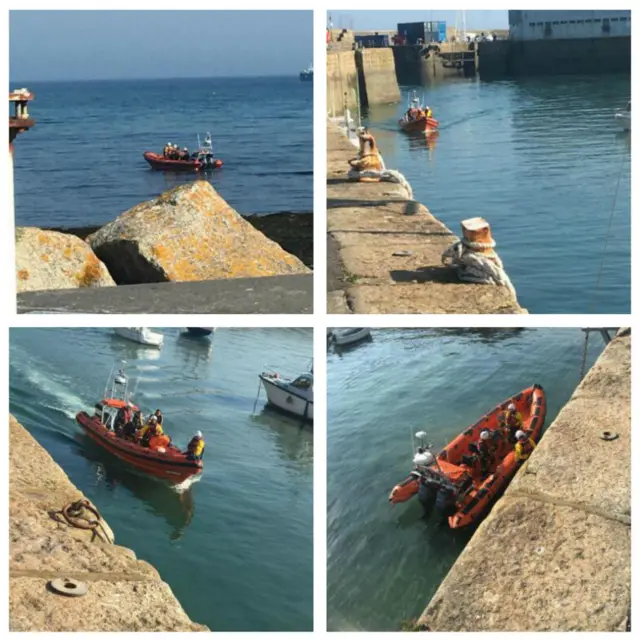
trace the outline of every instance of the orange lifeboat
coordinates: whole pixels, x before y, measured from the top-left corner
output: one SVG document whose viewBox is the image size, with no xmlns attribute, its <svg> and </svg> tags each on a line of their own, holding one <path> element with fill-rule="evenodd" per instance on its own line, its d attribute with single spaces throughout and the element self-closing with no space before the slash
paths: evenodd
<svg viewBox="0 0 640 640">
<path fill-rule="evenodd" d="M 541 386 L 535 385 L 503 402 L 462 433 L 450 443 L 435 457 L 421 446 L 414 460 L 416 467 L 407 478 L 393 488 L 388 500 L 393 504 L 407 501 L 416 494 L 427 509 L 435 508 L 446 517 L 450 528 L 457 529 L 478 522 L 509 483 L 518 469 L 518 463 L 515 458 L 514 447 L 502 430 L 503 418 L 509 404 L 513 403 L 522 417 L 522 430 L 535 442 L 539 442 L 546 415 L 546 396 Z M 495 450 L 487 473 L 483 474 L 475 454 L 475 446 L 483 429 L 493 433 Z"/>
<path fill-rule="evenodd" d="M 188 454 L 171 444 L 171 440 L 166 434 L 154 436 L 149 440 L 149 446 L 144 446 L 137 441 L 128 439 L 116 434 L 116 426 L 120 410 L 129 407 L 134 414 L 140 410 L 129 401 L 127 377 L 122 369 L 114 373 L 113 368 L 105 392 L 105 398 L 95 406 L 95 411 L 93 416 L 82 410 L 76 416 L 76 420 L 88 436 L 98 445 L 127 463 L 155 477 L 177 484 L 201 472 L 203 468 L 202 460 L 192 460 Z"/>
<path fill-rule="evenodd" d="M 178 484 L 202 471 L 202 461 L 190 460 L 186 454 L 170 443 L 170 438 L 166 436 L 157 436 L 150 439 L 148 448 L 138 443 L 117 436 L 114 430 L 106 428 L 99 415 L 89 416 L 87 412 L 81 411 L 76 416 L 76 420 L 86 433 L 90 437 L 99 445 L 125 462 L 151 475 L 168 481 L 174 484 Z M 105 399 L 101 405 L 104 410 L 119 409 L 117 400 Z"/>
<path fill-rule="evenodd" d="M 430 132 L 436 130 L 439 126 L 439 121 L 433 118 L 424 116 L 424 115 L 411 119 L 406 116 L 399 120 L 399 125 L 404 131 L 413 132 Z"/>
</svg>

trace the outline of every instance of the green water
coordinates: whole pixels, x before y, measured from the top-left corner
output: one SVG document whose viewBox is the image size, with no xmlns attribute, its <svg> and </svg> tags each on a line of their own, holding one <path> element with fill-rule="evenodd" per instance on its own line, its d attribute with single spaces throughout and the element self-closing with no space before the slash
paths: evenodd
<svg viewBox="0 0 640 640">
<path fill-rule="evenodd" d="M 312 630 L 313 612 L 313 437 L 309 428 L 301 428 L 299 422 L 264 409 L 264 391 L 253 416 L 259 373 L 266 364 L 293 376 L 306 370 L 313 355 L 312 332 L 307 329 L 219 329 L 211 340 L 182 337 L 177 329 L 164 329 L 165 344 L 162 350 L 146 348 L 113 335 L 110 329 L 12 329 L 10 333 L 10 407 L 13 414 L 47 450 L 79 489 L 94 501 L 115 532 L 116 541 L 156 567 L 192 619 L 215 630 Z M 185 446 L 195 429 L 201 429 L 206 439 L 205 470 L 199 481 L 180 493 L 156 480 L 138 474 L 93 443 L 78 427 L 73 419 L 78 410 L 89 409 L 101 398 L 112 363 L 125 358 L 135 399 L 146 412 L 160 407 L 165 414 L 166 430 L 179 446 Z"/>
<path fill-rule="evenodd" d="M 422 520 L 422 509 L 417 499 L 392 507 L 386 500 L 391 489 L 411 471 L 412 449 L 411 434 L 424 429 L 437 450 L 495 405 L 534 383 L 542 384 L 548 396 L 547 427 L 579 383 L 585 335 L 578 329 L 475 330 L 399 329 L 372 330 L 372 340 L 338 353 L 328 352 L 327 535 L 327 613 L 329 630 L 398 630 L 401 622 L 419 615 L 470 538 L 472 530 L 452 531 L 434 519 Z M 591 366 L 605 345 L 598 334 L 590 335 L 587 364 Z"/>
<path fill-rule="evenodd" d="M 615 112 L 624 108 L 630 96 L 630 75 L 605 76 L 560 76 L 489 82 L 472 79 L 449 80 L 424 87 L 403 87 L 400 104 L 371 107 L 367 121 L 376 137 L 387 167 L 403 172 L 413 189 L 415 199 L 425 204 L 435 216 L 458 234 L 462 219 L 480 215 L 489 221 L 499 254 L 517 292 L 520 304 L 532 313 L 629 313 L 631 286 L 631 155 L 630 134 L 621 131 L 614 120 Z M 397 126 L 415 88 L 432 108 L 441 125 L 436 144 L 427 146 L 424 135 L 407 135 Z"/>
</svg>

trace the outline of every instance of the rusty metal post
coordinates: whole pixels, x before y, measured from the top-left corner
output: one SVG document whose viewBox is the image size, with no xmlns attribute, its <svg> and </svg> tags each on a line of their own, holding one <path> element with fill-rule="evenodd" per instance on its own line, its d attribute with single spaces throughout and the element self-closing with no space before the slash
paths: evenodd
<svg viewBox="0 0 640 640">
<path fill-rule="evenodd" d="M 496 244 L 491 235 L 491 229 L 489 223 L 481 217 L 476 217 L 461 221 L 461 227 L 463 235 L 462 242 L 468 250 L 481 255 L 486 258 L 492 259 L 499 258 L 494 250 Z"/>
</svg>

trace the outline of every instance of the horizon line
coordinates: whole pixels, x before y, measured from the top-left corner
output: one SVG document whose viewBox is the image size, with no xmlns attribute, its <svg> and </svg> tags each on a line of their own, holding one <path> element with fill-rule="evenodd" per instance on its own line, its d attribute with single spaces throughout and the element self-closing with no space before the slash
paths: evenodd
<svg viewBox="0 0 640 640">
<path fill-rule="evenodd" d="M 128 82 L 135 81 L 166 80 L 177 80 L 190 79 L 199 80 L 222 79 L 245 79 L 268 78 L 283 78 L 294 77 L 301 72 L 293 72 L 290 74 L 276 74 L 254 75 L 228 75 L 206 76 L 174 76 L 166 77 L 162 76 L 152 77 L 105 78 L 74 78 L 36 79 L 22 80 L 17 84 L 24 83 L 38 83 L 49 82 L 53 83 L 60 82 L 111 82 L 124 81 Z M 10 79 L 10 85 L 16 82 Z"/>
</svg>

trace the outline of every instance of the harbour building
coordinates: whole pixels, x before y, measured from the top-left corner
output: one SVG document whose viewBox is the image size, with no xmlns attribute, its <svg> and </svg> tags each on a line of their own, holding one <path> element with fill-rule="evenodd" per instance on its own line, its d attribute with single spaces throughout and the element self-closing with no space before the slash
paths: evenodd
<svg viewBox="0 0 640 640">
<path fill-rule="evenodd" d="M 509 24 L 509 36 L 507 40 L 495 42 L 481 42 L 478 49 L 480 75 L 485 78 L 511 76 L 538 75 L 631 73 L 631 10 L 592 10 L 510 10 L 508 14 Z"/>
<path fill-rule="evenodd" d="M 596 11 L 576 10 L 537 10 L 532 11 L 518 10 L 509 10 L 509 31 L 510 39 L 520 41 L 541 40 L 587 39 L 626 37 L 630 39 L 631 31 L 631 11 L 627 10 Z"/>
</svg>

